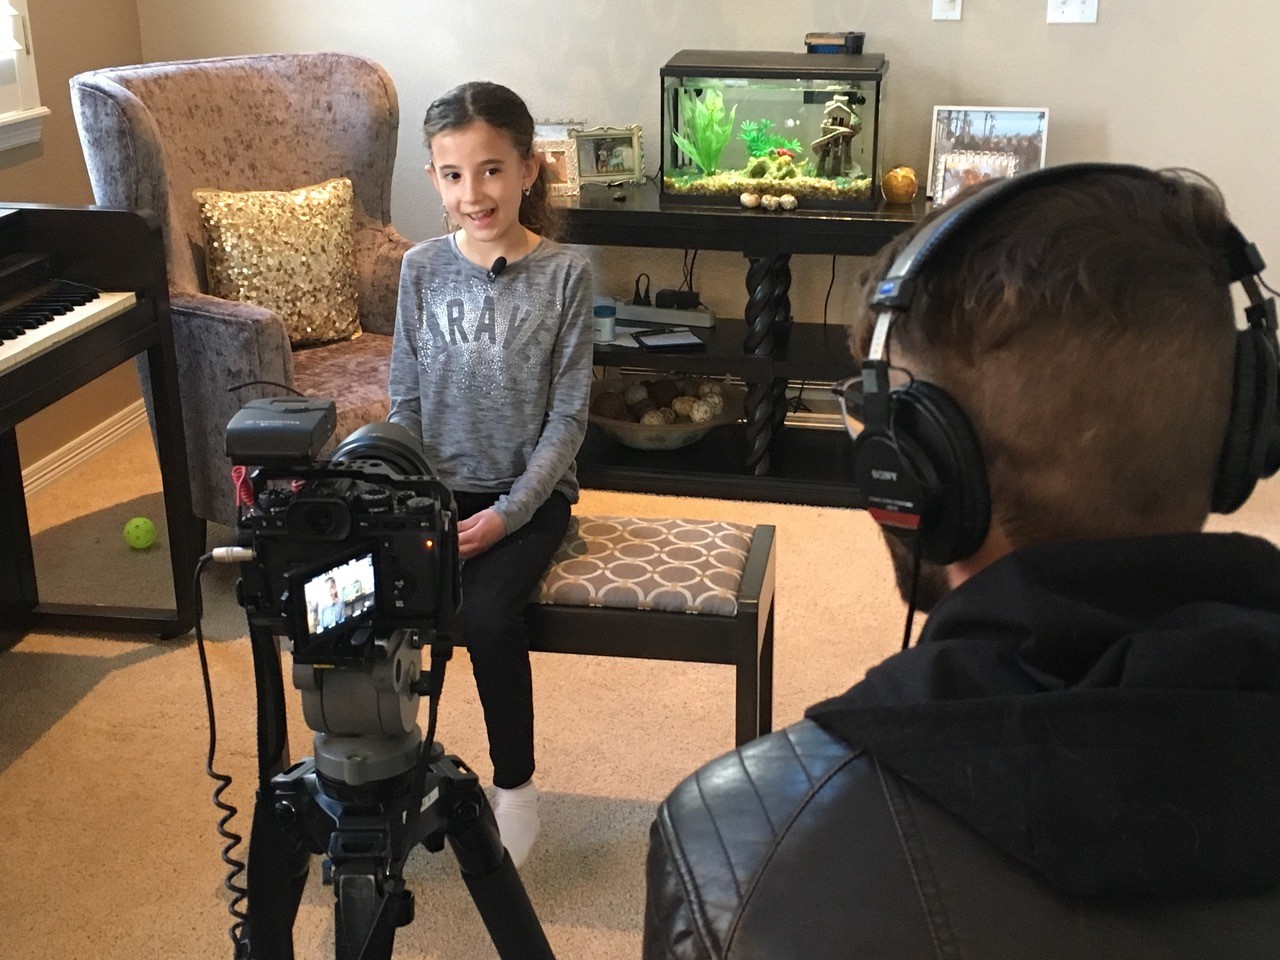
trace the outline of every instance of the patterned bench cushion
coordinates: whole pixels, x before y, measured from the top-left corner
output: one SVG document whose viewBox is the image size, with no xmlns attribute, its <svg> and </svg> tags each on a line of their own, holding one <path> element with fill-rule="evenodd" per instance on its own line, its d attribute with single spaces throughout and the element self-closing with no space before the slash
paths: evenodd
<svg viewBox="0 0 1280 960">
<path fill-rule="evenodd" d="M 754 530 L 750 525 L 677 519 L 648 519 L 625 517 L 585 516 L 572 518 L 564 540 L 557 551 L 534 599 L 543 604 L 609 607 L 707 614 L 731 617 L 737 614 L 737 597 Z"/>
</svg>

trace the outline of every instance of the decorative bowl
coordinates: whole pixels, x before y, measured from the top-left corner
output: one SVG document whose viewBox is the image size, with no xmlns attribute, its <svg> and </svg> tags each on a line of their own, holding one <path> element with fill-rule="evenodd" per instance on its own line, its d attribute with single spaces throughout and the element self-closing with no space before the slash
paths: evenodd
<svg viewBox="0 0 1280 960">
<path fill-rule="evenodd" d="M 669 424 L 644 424 L 605 417 L 593 412 L 589 416 L 589 422 L 623 445 L 642 450 L 673 450 L 689 446 L 702 438 L 715 426 L 736 422 L 742 417 L 746 392 L 744 388 L 718 380 L 725 402 L 724 411 L 703 422 L 677 422 Z M 615 376 L 593 381 L 591 385 L 591 398 L 593 402 L 599 394 L 606 392 L 623 392 L 627 387 L 648 379 L 662 379 L 661 377 Z M 705 380 L 714 378 L 691 378 Z"/>
</svg>

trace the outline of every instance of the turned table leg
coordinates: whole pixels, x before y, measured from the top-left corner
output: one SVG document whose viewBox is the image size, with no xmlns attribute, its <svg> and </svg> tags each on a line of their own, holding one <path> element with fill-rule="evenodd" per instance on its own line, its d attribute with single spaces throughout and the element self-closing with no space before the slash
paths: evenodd
<svg viewBox="0 0 1280 960">
<path fill-rule="evenodd" d="M 746 280 L 748 299 L 745 314 L 747 332 L 744 342 L 744 353 L 772 358 L 791 325 L 789 291 L 791 282 L 790 255 L 783 254 L 770 257 L 751 259 Z M 786 379 L 776 378 L 769 381 L 749 384 L 745 404 L 747 448 L 746 470 L 757 477 L 770 473 L 770 447 L 782 429 L 786 413 Z"/>
</svg>

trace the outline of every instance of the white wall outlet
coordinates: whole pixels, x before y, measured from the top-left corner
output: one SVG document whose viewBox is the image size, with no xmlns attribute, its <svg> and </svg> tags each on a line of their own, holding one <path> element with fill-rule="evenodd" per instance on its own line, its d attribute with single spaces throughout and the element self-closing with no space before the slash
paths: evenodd
<svg viewBox="0 0 1280 960">
<path fill-rule="evenodd" d="M 961 20 L 962 0 L 932 0 L 932 20 Z"/>
<path fill-rule="evenodd" d="M 1048 0 L 1047 9 L 1047 23 L 1097 23 L 1097 0 Z"/>
</svg>

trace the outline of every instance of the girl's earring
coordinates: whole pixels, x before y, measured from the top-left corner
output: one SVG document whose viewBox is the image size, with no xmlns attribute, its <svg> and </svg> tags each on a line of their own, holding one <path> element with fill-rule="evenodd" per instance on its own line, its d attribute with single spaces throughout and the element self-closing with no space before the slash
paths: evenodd
<svg viewBox="0 0 1280 960">
<path fill-rule="evenodd" d="M 530 195 L 532 190 L 532 183 L 524 188 L 523 192 L 526 197 Z"/>
</svg>

